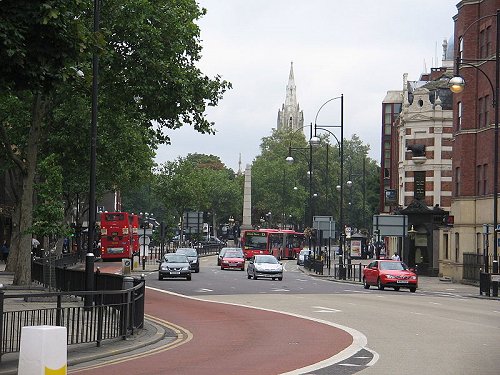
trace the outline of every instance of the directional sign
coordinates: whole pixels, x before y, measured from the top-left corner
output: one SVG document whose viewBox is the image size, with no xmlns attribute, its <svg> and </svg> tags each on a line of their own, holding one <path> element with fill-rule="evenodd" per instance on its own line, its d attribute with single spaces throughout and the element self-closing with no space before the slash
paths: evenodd
<svg viewBox="0 0 500 375">
<path fill-rule="evenodd" d="M 149 236 L 143 236 L 143 235 L 139 237 L 139 244 L 142 245 L 149 245 L 151 240 Z"/>
</svg>

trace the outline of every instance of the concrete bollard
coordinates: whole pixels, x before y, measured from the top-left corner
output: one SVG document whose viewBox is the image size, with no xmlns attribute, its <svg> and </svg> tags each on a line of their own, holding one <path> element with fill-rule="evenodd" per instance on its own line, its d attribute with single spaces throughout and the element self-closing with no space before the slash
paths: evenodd
<svg viewBox="0 0 500 375">
<path fill-rule="evenodd" d="M 66 327 L 42 325 L 43 326 L 23 326 L 21 332 L 21 338 L 19 358 L 18 374 L 21 375 L 67 375 L 67 331 Z"/>
</svg>

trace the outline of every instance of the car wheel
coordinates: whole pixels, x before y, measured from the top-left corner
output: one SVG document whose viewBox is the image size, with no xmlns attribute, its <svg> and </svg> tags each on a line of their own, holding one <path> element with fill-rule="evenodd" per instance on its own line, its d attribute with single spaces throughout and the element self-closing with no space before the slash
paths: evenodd
<svg viewBox="0 0 500 375">
<path fill-rule="evenodd" d="M 159 280 L 161 280 L 159 281 L 163 280 L 163 277 L 160 273 L 158 279 Z"/>
<path fill-rule="evenodd" d="M 240 270 L 243 271 L 245 270 L 243 266 Z"/>
<path fill-rule="evenodd" d="M 277 279 L 273 277 L 272 280 L 273 281 L 275 281 Z"/>
<path fill-rule="evenodd" d="M 416 287 L 411 287 L 410 290 L 410 292 L 415 293 L 416 291 Z"/>
<path fill-rule="evenodd" d="M 249 274 L 247 274 L 247 278 L 250 279 L 251 279 L 251 275 Z"/>
<path fill-rule="evenodd" d="M 370 287 L 370 286 L 367 282 L 365 278 L 363 278 L 363 285 L 364 289 L 369 289 Z"/>
<path fill-rule="evenodd" d="M 195 273 L 199 273 L 200 271 L 199 267 L 198 269 L 195 270 Z"/>
<path fill-rule="evenodd" d="M 395 287 L 394 288 L 395 291 L 399 291 L 400 289 L 401 288 L 397 286 Z"/>
<path fill-rule="evenodd" d="M 223 266 L 221 264 L 220 269 L 223 270 L 224 270 Z"/>
<path fill-rule="evenodd" d="M 253 279 L 256 280 L 258 279 L 254 271 L 253 275 Z"/>
<path fill-rule="evenodd" d="M 192 277 L 191 279 L 191 275 L 190 275 L 185 278 L 189 281 L 191 281 Z"/>
<path fill-rule="evenodd" d="M 281 281 L 284 279 L 281 277 L 279 277 L 278 280 Z"/>
<path fill-rule="evenodd" d="M 384 286 L 381 282 L 380 277 L 377 282 L 377 286 L 379 290 L 384 290 L 385 287 Z"/>
</svg>

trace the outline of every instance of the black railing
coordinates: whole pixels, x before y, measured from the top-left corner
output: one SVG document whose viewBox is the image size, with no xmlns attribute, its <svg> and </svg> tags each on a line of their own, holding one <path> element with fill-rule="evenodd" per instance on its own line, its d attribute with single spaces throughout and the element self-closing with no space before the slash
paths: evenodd
<svg viewBox="0 0 500 375">
<path fill-rule="evenodd" d="M 50 289 L 55 289 L 59 292 L 44 292 L 16 293 L 12 290 L 0 289 L 0 360 L 2 354 L 19 351 L 21 330 L 22 326 L 47 325 L 65 326 L 67 329 L 68 345 L 94 342 L 99 346 L 101 341 L 120 337 L 124 339 L 133 334 L 134 330 L 144 327 L 144 307 L 145 283 L 143 279 L 125 278 L 119 275 L 96 272 L 94 285 L 97 291 L 85 291 L 85 274 L 83 270 L 70 269 L 66 266 L 75 262 L 70 256 L 56 257 L 50 256 L 43 258 L 34 258 L 32 265 L 32 280 Z M 43 308 L 38 308 L 6 311 L 5 304 L 7 299 L 21 299 L 28 302 L 43 301 Z M 91 305 L 86 307 L 82 301 L 85 296 L 90 296 Z"/>
<path fill-rule="evenodd" d="M 463 253 L 463 279 L 467 280 L 476 281 L 480 281 L 480 273 L 485 271 L 485 256 L 481 254 L 471 253 Z M 491 272 L 493 264 L 493 259 L 492 255 L 487 257 L 488 264 L 488 268 Z"/>
<path fill-rule="evenodd" d="M 304 262 L 304 268 L 314 272 L 320 275 L 324 275 L 326 271 L 329 275 L 335 279 L 342 280 L 346 280 L 360 282 L 362 281 L 362 273 L 364 266 L 362 263 L 354 264 L 356 263 L 350 263 L 342 265 L 336 264 L 332 264 L 333 269 L 325 268 L 324 261 L 320 260 L 306 258 Z"/>
</svg>

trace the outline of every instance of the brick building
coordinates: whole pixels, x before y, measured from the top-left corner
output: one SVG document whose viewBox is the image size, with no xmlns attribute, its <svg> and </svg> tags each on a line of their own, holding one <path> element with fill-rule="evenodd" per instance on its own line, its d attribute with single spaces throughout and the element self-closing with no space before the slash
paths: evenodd
<svg viewBox="0 0 500 375">
<path fill-rule="evenodd" d="M 443 275 L 459 280 L 463 278 L 464 254 L 481 255 L 489 251 L 490 262 L 493 246 L 492 238 L 483 236 L 484 224 L 493 224 L 494 158 L 494 108 L 493 103 L 494 91 L 490 82 L 495 83 L 495 62 L 496 12 L 500 7 L 500 0 L 463 0 L 457 4 L 458 13 L 454 16 L 455 26 L 454 37 L 455 51 L 462 60 L 475 64 L 477 68 L 461 64 L 459 72 L 466 82 L 466 88 L 461 94 L 454 94 L 453 102 L 454 114 L 454 138 L 452 163 L 453 179 L 453 193 L 450 213 L 454 216 L 454 227 L 443 231 L 441 240 L 440 269 Z"/>
</svg>

